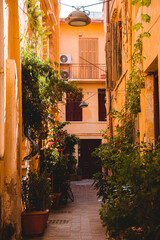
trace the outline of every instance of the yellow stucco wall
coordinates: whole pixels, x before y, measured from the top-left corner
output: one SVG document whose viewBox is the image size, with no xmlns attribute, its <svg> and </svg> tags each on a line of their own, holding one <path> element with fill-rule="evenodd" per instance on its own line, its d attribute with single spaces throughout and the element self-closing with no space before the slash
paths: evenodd
<svg viewBox="0 0 160 240">
<path fill-rule="evenodd" d="M 126 77 L 129 78 L 129 66 L 130 60 L 128 56 L 129 52 L 129 43 L 126 39 L 126 26 L 127 18 L 131 17 L 132 26 L 136 23 L 140 21 L 141 15 L 143 13 L 147 13 L 151 18 L 150 23 L 144 23 L 143 33 L 148 31 L 152 34 L 150 38 L 144 38 L 143 43 L 143 55 L 147 58 L 143 60 L 143 67 L 145 79 L 145 87 L 141 93 L 141 111 L 138 116 L 137 121 L 137 126 L 140 131 L 140 141 L 144 141 L 153 142 L 155 128 L 154 123 L 154 80 L 153 73 L 159 70 L 158 75 L 159 77 L 160 67 L 159 59 L 160 55 L 160 34 L 159 30 L 160 26 L 160 19 L 159 15 L 160 9 L 160 4 L 159 0 L 152 0 L 150 7 L 139 7 L 139 5 L 131 6 L 131 12 L 129 12 L 130 8 L 129 8 L 128 4 L 133 2 L 129 0 L 128 3 L 125 1 L 114 1 L 110 3 L 110 17 L 114 16 L 114 10 L 117 9 L 117 14 L 115 19 L 112 20 L 118 21 L 119 13 L 122 12 L 122 70 L 123 68 L 122 75 L 128 70 Z M 112 108 L 120 110 L 124 101 L 125 97 L 125 78 L 121 82 L 121 80 L 117 81 L 116 86 L 111 93 L 112 97 Z M 138 36 L 141 32 L 132 31 L 132 35 L 131 42 L 132 47 L 131 49 L 133 53 L 134 44 Z M 106 13 L 105 14 L 105 18 L 107 18 Z"/>
</svg>

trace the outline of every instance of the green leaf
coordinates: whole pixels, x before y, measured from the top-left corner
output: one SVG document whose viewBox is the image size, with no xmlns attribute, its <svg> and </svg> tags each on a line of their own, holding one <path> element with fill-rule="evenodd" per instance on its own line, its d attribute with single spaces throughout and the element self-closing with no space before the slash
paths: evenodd
<svg viewBox="0 0 160 240">
<path fill-rule="evenodd" d="M 150 16 L 147 14 L 141 14 L 141 18 L 143 22 L 148 22 L 149 24 L 150 20 Z"/>
<path fill-rule="evenodd" d="M 132 3 L 132 5 L 135 5 L 139 2 L 141 1 L 139 0 L 133 0 Z"/>
<path fill-rule="evenodd" d="M 151 0 L 142 0 L 140 4 L 142 6 L 144 6 L 149 7 L 151 3 Z"/>
<path fill-rule="evenodd" d="M 141 34 L 141 37 L 148 37 L 148 38 L 152 35 L 148 32 L 143 32 L 145 33 Z"/>
<path fill-rule="evenodd" d="M 136 30 L 137 31 L 141 28 L 143 28 L 142 23 L 138 23 L 133 26 L 133 30 Z"/>
</svg>

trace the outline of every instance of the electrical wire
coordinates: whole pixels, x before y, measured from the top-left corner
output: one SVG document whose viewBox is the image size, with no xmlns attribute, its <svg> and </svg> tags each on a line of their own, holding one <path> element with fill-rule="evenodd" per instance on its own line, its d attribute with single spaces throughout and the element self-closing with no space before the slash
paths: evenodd
<svg viewBox="0 0 160 240">
<path fill-rule="evenodd" d="M 99 67 L 95 64 L 94 64 L 80 56 L 78 57 L 90 64 L 104 72 L 107 73 L 105 70 Z"/>
<path fill-rule="evenodd" d="M 79 6 L 75 7 L 77 6 L 72 6 L 61 2 L 60 4 L 73 8 L 77 9 L 78 7 L 79 9 L 88 7 L 100 4 L 108 2 L 113 0 L 105 0 L 107 1 L 103 1 L 98 3 L 96 3 L 84 6 L 81 6 L 77 7 Z"/>
</svg>

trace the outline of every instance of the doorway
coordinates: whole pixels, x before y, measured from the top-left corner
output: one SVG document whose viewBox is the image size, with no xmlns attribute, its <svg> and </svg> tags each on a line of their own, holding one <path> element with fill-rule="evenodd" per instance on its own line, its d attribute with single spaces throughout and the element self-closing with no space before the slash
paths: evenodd
<svg viewBox="0 0 160 240">
<path fill-rule="evenodd" d="M 98 148 L 101 143 L 101 139 L 80 139 L 79 146 L 78 145 L 79 157 L 79 166 L 82 170 L 82 178 L 85 179 L 92 178 L 94 173 L 101 171 L 101 167 L 100 162 L 99 164 L 93 156 L 92 158 L 92 152 L 96 149 L 94 148 Z"/>
</svg>

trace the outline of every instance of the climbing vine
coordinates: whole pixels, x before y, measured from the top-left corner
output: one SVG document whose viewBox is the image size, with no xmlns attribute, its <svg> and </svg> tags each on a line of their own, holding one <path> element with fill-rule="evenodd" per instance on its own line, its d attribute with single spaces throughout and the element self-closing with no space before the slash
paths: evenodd
<svg viewBox="0 0 160 240">
<path fill-rule="evenodd" d="M 131 73 L 127 82 L 126 91 L 126 102 L 125 109 L 127 109 L 130 113 L 135 115 L 135 118 L 137 115 L 139 111 L 140 113 L 140 98 L 141 90 L 144 86 L 145 82 L 143 74 L 142 63 L 143 59 L 145 59 L 145 58 L 142 53 L 143 49 L 143 38 L 147 37 L 151 37 L 149 32 L 142 32 L 138 37 L 134 45 L 134 48 L 132 62 L 132 69 Z M 133 30 L 139 31 L 141 28 L 143 31 L 143 22 L 150 22 L 150 16 L 147 14 L 141 14 L 141 22 L 137 23 L 133 26 Z M 131 2 L 134 5 L 138 3 L 141 5 L 139 6 L 144 6 L 149 7 L 150 3 L 150 0 L 135 0 Z"/>
<path fill-rule="evenodd" d="M 43 140 L 47 135 L 49 128 L 54 125 L 58 111 L 58 104 L 62 99 L 64 93 L 68 93 L 77 99 L 77 97 L 82 96 L 81 89 L 74 84 L 70 83 L 66 81 L 60 80 L 58 71 L 51 66 L 50 63 L 42 60 L 31 50 L 24 50 L 21 52 L 22 60 L 22 97 L 23 117 L 24 131 L 26 135 L 30 128 L 31 137 L 35 139 L 41 137 Z"/>
<path fill-rule="evenodd" d="M 47 37 L 50 33 L 48 29 L 45 25 L 45 23 L 43 20 L 43 18 L 45 15 L 43 11 L 40 7 L 40 0 L 25 0 L 25 2 L 27 10 L 27 31 L 27 35 L 25 34 L 21 34 L 21 36 L 23 40 L 25 43 L 25 47 L 28 48 L 34 49 L 34 51 L 36 51 L 44 46 L 45 46 L 47 38 Z"/>
<path fill-rule="evenodd" d="M 43 21 L 44 13 L 40 7 L 40 0 L 25 0 L 26 5 L 27 9 L 28 25 L 28 33 L 26 36 L 22 35 L 23 40 L 21 46 L 22 74 L 22 96 L 23 118 L 24 133 L 28 138 L 28 131 L 31 138 L 34 139 L 40 138 L 45 139 L 48 133 L 49 129 L 54 125 L 59 111 L 58 106 L 59 101 L 62 101 L 65 92 L 66 93 L 76 98 L 82 95 L 80 88 L 77 88 L 76 84 L 70 83 L 66 81 L 61 80 L 58 70 L 58 64 L 56 63 L 53 64 L 50 60 L 42 60 L 38 53 L 44 46 L 44 42 L 49 34 L 48 30 Z"/>
</svg>

